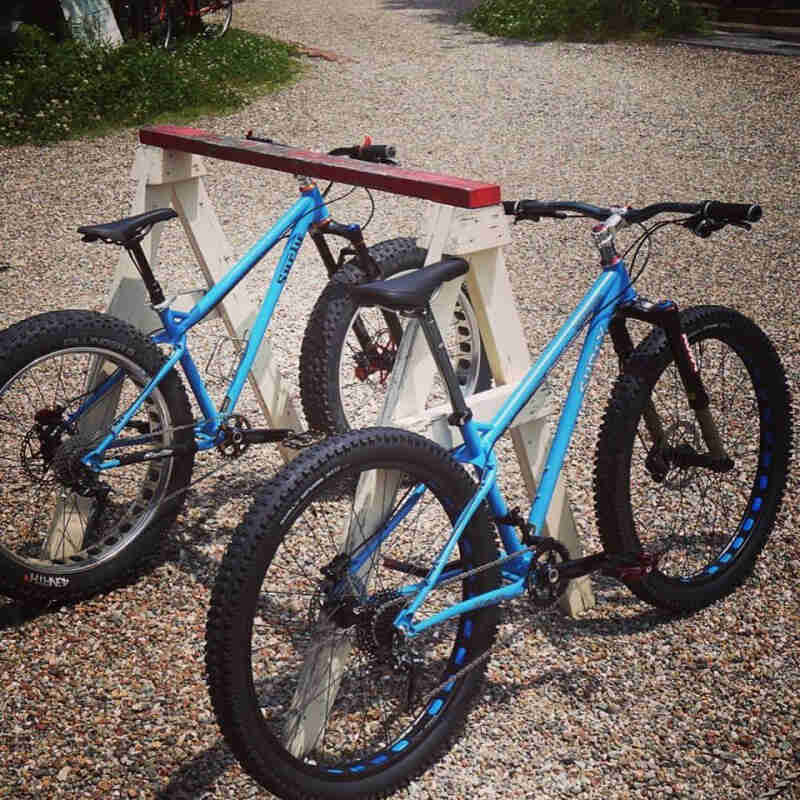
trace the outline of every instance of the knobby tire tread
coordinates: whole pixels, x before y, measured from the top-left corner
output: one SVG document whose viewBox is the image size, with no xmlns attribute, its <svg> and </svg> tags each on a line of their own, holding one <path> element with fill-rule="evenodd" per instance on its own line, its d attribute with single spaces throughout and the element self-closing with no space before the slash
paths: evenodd
<svg viewBox="0 0 800 800">
<path fill-rule="evenodd" d="M 415 434 L 393 428 L 371 428 L 332 437 L 303 452 L 260 490 L 226 550 L 212 593 L 206 628 L 206 677 L 213 706 L 224 737 L 245 770 L 261 784 L 282 797 L 303 800 L 323 797 L 378 798 L 390 795 L 430 767 L 456 739 L 483 680 L 485 663 L 464 678 L 460 699 L 451 705 L 444 735 L 424 753 L 428 739 L 412 750 L 416 760 L 412 770 L 393 778 L 383 786 L 370 785 L 366 791 L 357 785 L 323 785 L 318 778 L 311 776 L 311 791 L 301 785 L 309 776 L 281 762 L 261 736 L 253 712 L 254 700 L 249 675 L 251 609 L 249 593 L 259 586 L 284 534 L 280 524 L 301 503 L 305 492 L 333 465 L 361 462 L 393 464 L 408 463 L 409 458 L 425 460 L 428 470 L 437 471 L 451 481 L 454 496 L 467 499 L 475 492 L 474 482 L 443 448 Z M 480 506 L 463 536 L 469 536 L 475 565 L 488 562 L 496 556 L 496 544 L 485 503 Z M 474 637 L 481 626 L 482 653 L 489 649 L 494 641 L 497 622 L 496 606 L 481 610 Z M 496 569 L 483 572 L 483 586 L 496 586 L 500 577 Z M 371 776 L 371 784 L 380 783 L 385 773 Z M 443 726 L 439 723 L 431 728 L 435 732 Z M 393 766 L 394 773 L 405 761 Z"/>
<path fill-rule="evenodd" d="M 166 360 L 151 339 L 129 323 L 107 314 L 80 310 L 64 310 L 44 313 L 21 321 L 0 332 L 0 390 L 22 369 L 39 357 L 79 344 L 94 344 L 116 350 L 131 359 L 148 375 L 153 375 Z M 43 603 L 72 601 L 106 591 L 134 579 L 153 555 L 160 535 L 175 521 L 185 501 L 185 492 L 179 490 L 188 486 L 193 466 L 194 455 L 175 457 L 166 495 L 178 492 L 159 513 L 152 522 L 115 556 L 83 571 L 71 573 L 68 587 L 45 587 L 23 581 L 23 573 L 32 571 L 9 558 L 0 551 L 0 592 L 25 602 Z M 165 398 L 173 426 L 188 426 L 193 420 L 187 393 L 179 377 L 173 369 L 159 386 Z M 190 427 L 175 434 L 176 443 L 190 441 L 193 434 Z"/>
</svg>

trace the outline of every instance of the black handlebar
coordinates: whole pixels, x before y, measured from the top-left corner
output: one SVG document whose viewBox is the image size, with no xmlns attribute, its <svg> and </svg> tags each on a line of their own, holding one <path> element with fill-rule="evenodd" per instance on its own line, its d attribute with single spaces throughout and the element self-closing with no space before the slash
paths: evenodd
<svg viewBox="0 0 800 800">
<path fill-rule="evenodd" d="M 328 155 L 341 156 L 346 156 L 354 159 L 376 163 L 384 163 L 393 164 L 396 153 L 396 147 L 389 145 L 376 145 L 364 143 L 365 144 L 348 147 L 340 147 L 329 151 Z M 283 147 L 291 147 L 293 146 L 270 139 L 254 135 L 252 129 L 245 134 L 247 140 L 270 144 Z"/>
<path fill-rule="evenodd" d="M 341 156 L 347 156 L 354 159 L 375 163 L 392 163 L 396 153 L 395 147 L 390 145 L 382 145 L 364 144 L 351 147 L 342 147 L 329 151 L 328 155 Z"/>
<path fill-rule="evenodd" d="M 703 238 L 729 224 L 749 228 L 748 224 L 760 220 L 762 216 L 762 208 L 756 204 L 727 203 L 716 201 L 706 201 L 702 203 L 657 203 L 638 209 L 628 207 L 624 209 L 610 209 L 579 202 L 565 201 L 547 202 L 527 199 L 518 201 L 503 201 L 505 214 L 514 216 L 516 220 L 530 220 L 537 221 L 543 217 L 558 218 L 565 218 L 569 215 L 589 217 L 601 221 L 608 219 L 615 210 L 629 223 L 641 223 L 661 213 L 676 213 L 693 215 L 684 221 L 685 226 Z"/>
<path fill-rule="evenodd" d="M 756 222 L 760 220 L 762 216 L 762 210 L 760 206 L 756 204 L 725 203 L 717 201 L 709 201 L 704 204 L 703 215 L 707 220 L 715 222 Z"/>
</svg>

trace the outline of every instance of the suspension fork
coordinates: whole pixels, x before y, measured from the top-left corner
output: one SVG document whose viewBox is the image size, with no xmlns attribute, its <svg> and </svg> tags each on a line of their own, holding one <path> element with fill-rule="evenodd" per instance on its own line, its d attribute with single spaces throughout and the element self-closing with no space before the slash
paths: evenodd
<svg viewBox="0 0 800 800">
<path fill-rule="evenodd" d="M 325 239 L 325 234 L 340 236 L 350 242 L 360 266 L 369 281 L 378 280 L 385 277 L 366 246 L 360 226 L 356 225 L 342 225 L 328 218 L 310 227 L 309 233 L 331 278 L 342 264 L 336 262 Z M 403 333 L 403 328 L 396 313 L 380 309 L 393 342 L 398 347 Z M 374 343 L 359 315 L 354 321 L 353 329 L 362 350 L 368 352 L 374 347 Z"/>
<path fill-rule="evenodd" d="M 718 429 L 710 411 L 710 399 L 704 387 L 698 366 L 691 351 L 688 339 L 681 329 L 680 316 L 677 305 L 671 301 L 651 302 L 640 297 L 631 302 L 620 305 L 609 327 L 610 335 L 622 369 L 635 348 L 625 324 L 627 318 L 641 320 L 664 330 L 683 384 L 689 407 L 693 410 L 712 460 L 721 462 L 730 461 L 721 441 Z M 661 420 L 650 398 L 643 414 L 645 424 L 655 446 L 661 448 L 666 439 Z"/>
</svg>

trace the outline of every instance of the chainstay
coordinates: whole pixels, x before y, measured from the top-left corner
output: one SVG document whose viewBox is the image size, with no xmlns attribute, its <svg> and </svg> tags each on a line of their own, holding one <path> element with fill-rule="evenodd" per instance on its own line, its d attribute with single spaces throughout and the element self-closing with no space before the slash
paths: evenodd
<svg viewBox="0 0 800 800">
<path fill-rule="evenodd" d="M 234 461 L 238 460 L 238 456 L 223 463 L 219 466 L 194 479 L 184 487 L 171 493 L 161 500 L 159 504 L 164 504 L 187 492 L 199 483 L 221 472 L 231 466 Z M 301 444 L 288 443 L 291 440 L 297 439 L 301 441 L 308 441 L 304 438 L 304 434 L 307 434 L 314 438 L 308 443 L 313 443 L 318 440 L 318 436 L 316 432 L 306 431 L 308 432 L 301 432 L 292 437 L 287 437 L 286 446 L 295 449 L 299 449 L 309 445 L 305 443 Z M 152 435 L 163 435 L 196 428 L 197 421 L 183 425 L 160 429 Z M 284 444 L 284 442 L 277 442 L 277 444 Z"/>
<path fill-rule="evenodd" d="M 432 700 L 446 688 L 451 682 L 459 680 L 475 669 L 486 663 L 494 652 L 501 652 L 508 648 L 515 639 L 514 633 L 509 633 L 501 642 L 495 641 L 487 650 L 474 658 L 456 672 L 450 675 L 431 690 L 421 699 L 421 703 L 425 704 Z M 529 545 L 512 554 L 507 554 L 487 563 L 437 583 L 433 590 L 437 589 L 457 581 L 462 581 L 493 568 L 500 566 L 528 553 L 537 551 L 537 545 Z M 401 597 L 386 601 L 380 607 L 380 611 L 386 608 L 407 603 L 409 598 Z"/>
</svg>

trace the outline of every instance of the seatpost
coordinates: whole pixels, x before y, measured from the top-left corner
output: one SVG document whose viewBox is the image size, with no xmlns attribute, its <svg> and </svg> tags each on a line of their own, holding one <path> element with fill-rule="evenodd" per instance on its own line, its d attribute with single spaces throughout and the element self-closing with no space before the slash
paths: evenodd
<svg viewBox="0 0 800 800">
<path fill-rule="evenodd" d="M 472 412 L 467 406 L 444 343 L 429 303 L 415 316 L 419 319 L 431 352 L 437 367 L 445 382 L 454 412 L 449 421 L 451 425 L 461 426 L 472 417 Z"/>
<path fill-rule="evenodd" d="M 154 275 L 141 245 L 141 239 L 137 238 L 134 241 L 126 243 L 125 246 L 143 281 L 150 297 L 151 303 L 154 306 L 164 302 L 165 296 L 161 287 Z"/>
</svg>

